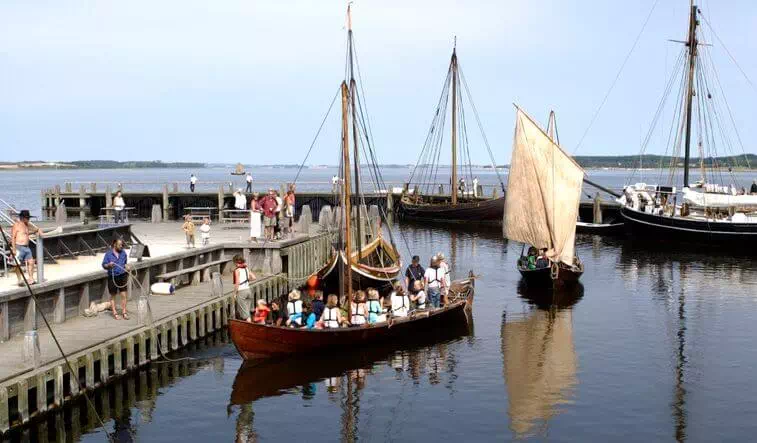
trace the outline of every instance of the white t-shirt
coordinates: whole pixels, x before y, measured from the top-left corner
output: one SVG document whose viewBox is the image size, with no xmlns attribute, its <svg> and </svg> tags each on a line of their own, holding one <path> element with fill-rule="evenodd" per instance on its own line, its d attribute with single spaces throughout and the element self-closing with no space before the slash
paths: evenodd
<svg viewBox="0 0 757 443">
<path fill-rule="evenodd" d="M 190 179 L 190 183 L 192 184 L 196 184 L 197 182 L 197 178 L 194 176 L 193 175 Z"/>
<path fill-rule="evenodd" d="M 235 208 L 239 210 L 243 210 L 246 209 L 246 198 L 244 194 L 237 194 L 235 197 Z"/>
<path fill-rule="evenodd" d="M 417 305 L 425 305 L 426 301 L 426 295 L 424 291 L 422 290 L 415 294 L 416 300 Z"/>
<path fill-rule="evenodd" d="M 394 316 L 402 317 L 407 316 L 409 310 L 410 304 L 409 299 L 406 295 L 400 296 L 396 292 L 392 292 L 391 294 L 392 312 Z"/>
<path fill-rule="evenodd" d="M 119 196 L 115 196 L 113 200 L 113 206 L 115 210 L 123 210 L 125 207 L 125 203 L 123 198 Z"/>
<path fill-rule="evenodd" d="M 205 239 L 209 239 L 210 237 L 210 229 L 211 229 L 209 224 L 202 224 L 199 229 L 201 233 L 201 238 Z"/>
<path fill-rule="evenodd" d="M 424 273 L 424 277 L 427 281 L 428 287 L 435 288 L 440 288 L 445 277 L 444 268 L 441 267 L 437 268 L 428 267 Z"/>
<path fill-rule="evenodd" d="M 246 177 L 247 184 L 248 183 L 252 183 L 253 180 L 251 175 L 248 174 Z"/>
</svg>

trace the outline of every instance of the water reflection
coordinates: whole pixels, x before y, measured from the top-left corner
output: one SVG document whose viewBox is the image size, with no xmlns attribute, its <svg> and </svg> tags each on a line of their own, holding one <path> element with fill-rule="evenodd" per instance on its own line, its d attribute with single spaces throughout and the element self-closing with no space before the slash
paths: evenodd
<svg viewBox="0 0 757 443">
<path fill-rule="evenodd" d="M 398 349 L 396 345 L 375 346 L 364 349 L 330 354 L 325 359 L 323 355 L 312 355 L 276 360 L 244 363 L 235 376 L 227 409 L 230 416 L 238 406 L 239 410 L 236 426 L 236 442 L 255 441 L 257 437 L 254 425 L 254 402 L 262 398 L 286 395 L 300 395 L 304 401 L 310 400 L 321 391 L 333 402 L 338 402 L 341 409 L 341 441 L 357 441 L 359 427 L 361 391 L 366 387 L 370 376 L 387 368 L 393 369 L 397 379 L 409 376 L 417 386 L 426 377 L 430 384 L 442 384 L 454 394 L 455 388 L 457 358 L 450 345 L 471 334 L 471 329 L 462 324 L 433 337 L 420 337 Z"/>
<path fill-rule="evenodd" d="M 502 350 L 504 367 L 503 372 L 509 400 L 508 414 L 510 420 L 509 427 L 514 437 L 547 436 L 550 419 L 560 413 L 560 407 L 571 402 L 577 382 L 578 361 L 573 340 L 572 306 L 583 296 L 583 286 L 579 285 L 569 292 L 546 290 L 535 291 L 522 284 L 518 288 L 518 294 L 529 302 L 529 311 L 520 315 L 504 314 L 501 328 Z"/>
</svg>

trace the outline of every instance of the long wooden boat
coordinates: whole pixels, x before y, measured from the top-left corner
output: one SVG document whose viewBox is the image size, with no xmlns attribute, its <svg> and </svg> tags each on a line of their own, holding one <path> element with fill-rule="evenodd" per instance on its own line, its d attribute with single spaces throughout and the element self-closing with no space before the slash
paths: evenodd
<svg viewBox="0 0 757 443">
<path fill-rule="evenodd" d="M 516 265 L 519 272 L 528 286 L 539 287 L 547 287 L 556 285 L 575 284 L 584 272 L 583 263 L 576 259 L 572 267 L 560 262 L 557 269 L 556 278 L 553 278 L 553 271 L 554 263 L 550 266 L 541 268 L 529 269 L 525 261 L 521 258 Z"/>
<path fill-rule="evenodd" d="M 379 235 L 376 239 L 367 244 L 359 251 L 353 252 L 350 260 L 352 272 L 352 280 L 360 287 L 381 287 L 389 284 L 399 276 L 402 266 L 401 260 L 396 250 Z M 317 274 L 320 281 L 324 284 L 330 286 L 338 280 L 338 273 L 343 264 L 347 262 L 346 255 L 343 250 L 338 252 L 334 249 L 330 260 Z"/>
<path fill-rule="evenodd" d="M 471 275 L 468 279 L 456 281 L 451 285 L 448 305 L 438 309 L 411 312 L 409 316 L 391 319 L 386 322 L 356 327 L 324 329 L 290 328 L 256 324 L 240 320 L 230 319 L 228 325 L 231 339 L 241 356 L 246 360 L 282 357 L 328 351 L 351 349 L 389 342 L 402 342 L 413 336 L 433 330 L 443 330 L 462 324 L 468 324 L 474 297 L 475 278 Z"/>
<path fill-rule="evenodd" d="M 427 202 L 415 200 L 411 195 L 406 195 L 401 198 L 398 209 L 398 216 L 404 219 L 438 223 L 466 223 L 501 224 L 503 219 L 505 204 L 505 196 L 494 199 L 472 199 L 467 201 L 459 200 L 456 204 L 452 204 L 448 198 L 441 201 L 427 197 L 422 198 Z"/>
</svg>

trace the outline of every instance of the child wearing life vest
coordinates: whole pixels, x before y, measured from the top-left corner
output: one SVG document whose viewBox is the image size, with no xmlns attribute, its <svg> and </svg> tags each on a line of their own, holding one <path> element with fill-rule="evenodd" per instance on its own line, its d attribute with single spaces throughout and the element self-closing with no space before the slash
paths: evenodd
<svg viewBox="0 0 757 443">
<path fill-rule="evenodd" d="M 392 305 L 392 316 L 397 317 L 404 317 L 408 315 L 410 307 L 410 302 L 402 286 L 398 281 L 395 285 L 394 290 L 391 294 L 390 297 Z"/>
<path fill-rule="evenodd" d="M 362 290 L 357 290 L 353 298 L 353 302 L 351 305 L 351 314 L 350 321 L 352 325 L 358 326 L 366 324 L 368 319 L 368 312 L 366 304 L 366 293 Z"/>
<path fill-rule="evenodd" d="M 385 315 L 381 305 L 379 293 L 375 288 L 370 288 L 367 290 L 368 296 L 368 322 L 372 324 L 386 321 L 386 315 Z"/>
<path fill-rule="evenodd" d="M 326 305 L 320 319 L 320 323 L 323 328 L 339 328 L 343 321 L 342 315 L 338 305 L 338 297 L 333 294 L 328 296 Z"/>
<path fill-rule="evenodd" d="M 303 311 L 303 304 L 301 300 L 301 294 L 299 290 L 295 289 L 289 293 L 287 307 L 287 311 L 289 317 L 287 321 L 287 326 L 294 327 L 300 327 L 304 324 Z"/>
<path fill-rule="evenodd" d="M 415 305 L 415 309 L 426 309 L 426 295 L 423 289 L 423 282 L 417 279 L 414 283 L 414 293 L 410 293 L 410 299 Z"/>
<path fill-rule="evenodd" d="M 257 306 L 254 312 L 253 323 L 260 324 L 265 324 L 268 316 L 271 310 L 267 305 L 265 299 L 259 299 L 257 302 Z"/>
</svg>

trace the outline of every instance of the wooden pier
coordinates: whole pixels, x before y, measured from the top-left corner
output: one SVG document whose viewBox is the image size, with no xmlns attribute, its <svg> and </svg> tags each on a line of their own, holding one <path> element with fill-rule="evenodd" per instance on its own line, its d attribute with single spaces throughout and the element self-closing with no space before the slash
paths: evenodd
<svg viewBox="0 0 757 443">
<path fill-rule="evenodd" d="M 115 321 L 107 311 L 94 318 L 83 317 L 83 313 L 90 303 L 109 300 L 105 271 L 98 271 L 34 285 L 39 304 L 35 304 L 23 287 L 0 293 L 0 396 L 0 433 L 25 424 L 49 411 L 56 410 L 80 397 L 78 380 L 86 391 L 93 390 L 170 352 L 186 346 L 225 327 L 227 320 L 235 315 L 230 274 L 232 270 L 231 258 L 236 254 L 242 254 L 260 278 L 250 285 L 254 298 L 270 300 L 285 294 L 325 264 L 331 251 L 331 232 L 321 232 L 297 237 L 289 240 L 256 244 L 247 242 L 227 242 L 130 263 L 135 277 L 128 285 L 130 320 Z M 149 285 L 168 274 L 180 286 L 173 296 L 148 296 Z M 67 355 L 73 370 L 66 365 L 41 320 L 42 311 L 51 324 Z M 24 349 L 27 340 L 25 334 L 34 331 L 39 335 L 39 348 L 32 359 Z M 149 300 L 149 313 L 137 307 Z"/>
</svg>

